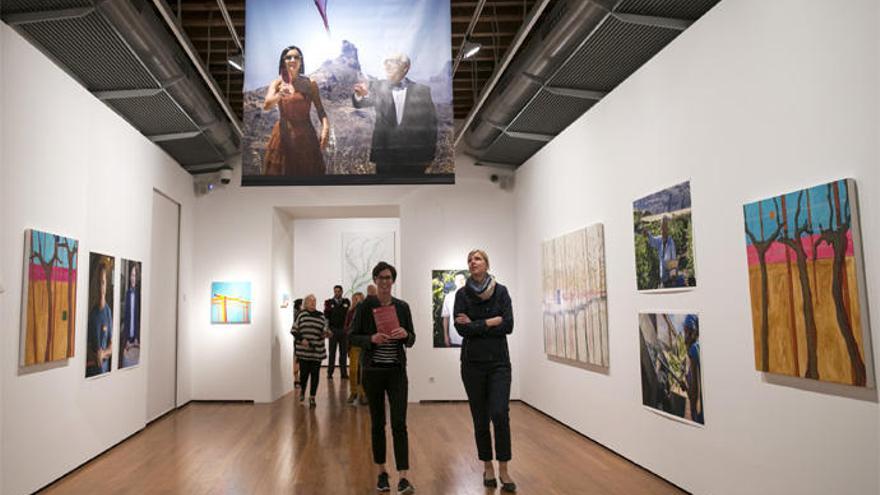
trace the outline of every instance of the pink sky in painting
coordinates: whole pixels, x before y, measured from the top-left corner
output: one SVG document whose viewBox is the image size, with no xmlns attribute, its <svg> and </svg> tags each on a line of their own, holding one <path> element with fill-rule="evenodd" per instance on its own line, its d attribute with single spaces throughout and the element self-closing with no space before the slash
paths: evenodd
<svg viewBox="0 0 880 495">
<path fill-rule="evenodd" d="M 786 251 L 789 251 L 791 260 L 795 261 L 795 252 L 780 242 L 774 242 L 768 250 L 766 256 L 766 262 L 771 264 L 776 263 L 783 263 L 787 261 L 786 256 Z M 816 259 L 824 259 L 833 257 L 833 250 L 831 246 L 826 243 L 822 243 L 819 247 L 816 253 Z M 813 242 L 818 235 L 804 236 L 801 241 L 805 251 L 810 259 L 813 259 Z M 748 262 L 749 266 L 758 265 L 758 256 L 756 248 L 751 244 L 747 244 L 747 250 Z M 854 251 L 852 236 L 852 231 L 847 232 L 847 244 L 846 257 L 853 257 Z"/>
<path fill-rule="evenodd" d="M 29 279 L 42 281 L 46 280 L 45 272 L 41 266 L 31 263 L 29 267 Z M 60 267 L 52 267 L 52 276 L 55 281 L 67 282 L 69 269 Z M 75 274 L 76 270 L 74 270 L 74 280 L 75 278 Z"/>
</svg>

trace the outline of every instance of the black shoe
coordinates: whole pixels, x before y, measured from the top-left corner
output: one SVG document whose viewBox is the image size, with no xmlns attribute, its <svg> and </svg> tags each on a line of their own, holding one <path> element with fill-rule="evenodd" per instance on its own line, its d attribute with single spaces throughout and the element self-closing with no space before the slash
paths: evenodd
<svg viewBox="0 0 880 495">
<path fill-rule="evenodd" d="M 376 488 L 377 492 L 390 492 L 389 476 L 387 472 L 384 472 L 380 474 L 379 473 Z"/>
<path fill-rule="evenodd" d="M 309 407 L 311 408 L 315 408 L 316 406 L 316 402 L 314 397 L 310 397 L 309 400 Z"/>
<path fill-rule="evenodd" d="M 483 485 L 486 487 L 492 488 L 496 488 L 497 486 L 497 481 L 493 474 L 493 478 L 486 478 L 485 473 L 482 475 L 483 479 Z"/>
<path fill-rule="evenodd" d="M 403 495 L 414 494 L 415 490 L 412 484 L 405 478 L 401 478 L 399 482 L 397 487 L 397 491 L 398 495 Z"/>
<path fill-rule="evenodd" d="M 516 492 L 517 488 L 516 484 L 511 480 L 506 482 L 502 479 L 501 480 L 501 491 L 504 492 L 508 493 L 512 493 Z"/>
<path fill-rule="evenodd" d="M 333 375 L 327 375 L 327 379 L 330 381 L 333 381 Z"/>
</svg>

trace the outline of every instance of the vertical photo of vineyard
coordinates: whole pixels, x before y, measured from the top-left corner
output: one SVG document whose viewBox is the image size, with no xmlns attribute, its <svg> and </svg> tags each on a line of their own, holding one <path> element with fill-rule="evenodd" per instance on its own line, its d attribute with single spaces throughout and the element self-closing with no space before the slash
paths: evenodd
<svg viewBox="0 0 880 495">
<path fill-rule="evenodd" d="M 756 369 L 760 371 L 859 386 L 870 385 L 866 364 L 868 323 L 865 317 L 864 282 L 861 269 L 861 249 L 855 183 L 849 178 L 746 204 L 744 212 Z"/>
<path fill-rule="evenodd" d="M 696 287 L 697 281 L 695 265 L 690 180 L 643 197 L 633 202 L 633 228 L 635 245 L 636 277 L 638 291 L 666 291 L 686 290 Z"/>
<path fill-rule="evenodd" d="M 596 224 L 544 242 L 542 246 L 543 288 L 543 310 L 545 354 L 563 362 L 608 368 L 609 362 L 607 313 L 607 298 L 604 247 L 604 229 L 602 224 Z"/>
<path fill-rule="evenodd" d="M 699 330 L 699 315 L 692 313 L 639 313 L 640 342 L 640 362 L 643 405 L 698 424 L 705 424 L 703 408 L 702 376 Z"/>
<path fill-rule="evenodd" d="M 73 239 L 35 230 L 27 229 L 26 233 L 25 262 L 26 292 L 25 313 L 20 356 L 20 366 L 27 366 L 67 359 L 74 356 L 75 346 L 75 327 L 78 251 L 78 241 Z"/>
</svg>

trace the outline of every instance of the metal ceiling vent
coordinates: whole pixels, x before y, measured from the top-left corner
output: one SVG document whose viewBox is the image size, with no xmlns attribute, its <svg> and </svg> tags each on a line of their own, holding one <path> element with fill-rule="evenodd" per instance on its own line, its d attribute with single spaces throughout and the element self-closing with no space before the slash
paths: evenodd
<svg viewBox="0 0 880 495">
<path fill-rule="evenodd" d="M 158 17 L 153 4 L 144 0 L 3 0 L 0 4 L 0 17 L 52 59 L 86 88 L 169 154 L 191 173 L 219 168 L 239 152 L 240 124 L 225 102 L 209 93 L 213 80 L 200 76 L 194 68 L 195 61 L 184 53 L 170 31 L 171 27 Z"/>
<path fill-rule="evenodd" d="M 523 49 L 515 55 L 508 69 L 502 74 L 497 74 L 485 90 L 492 91 L 484 105 L 473 110 L 462 131 L 470 154 L 479 159 L 478 164 L 518 167 L 662 49 L 720 0 L 560 0 L 540 19 L 534 32 L 519 33 L 527 37 Z"/>
</svg>

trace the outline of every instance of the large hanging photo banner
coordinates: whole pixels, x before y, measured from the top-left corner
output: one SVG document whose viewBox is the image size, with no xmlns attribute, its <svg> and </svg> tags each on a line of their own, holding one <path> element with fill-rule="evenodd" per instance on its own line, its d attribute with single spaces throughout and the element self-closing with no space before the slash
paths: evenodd
<svg viewBox="0 0 880 495">
<path fill-rule="evenodd" d="M 244 124 L 242 185 L 294 185 L 454 183 L 450 0 L 248 0 L 246 14 L 247 46 L 244 91 Z"/>
</svg>

